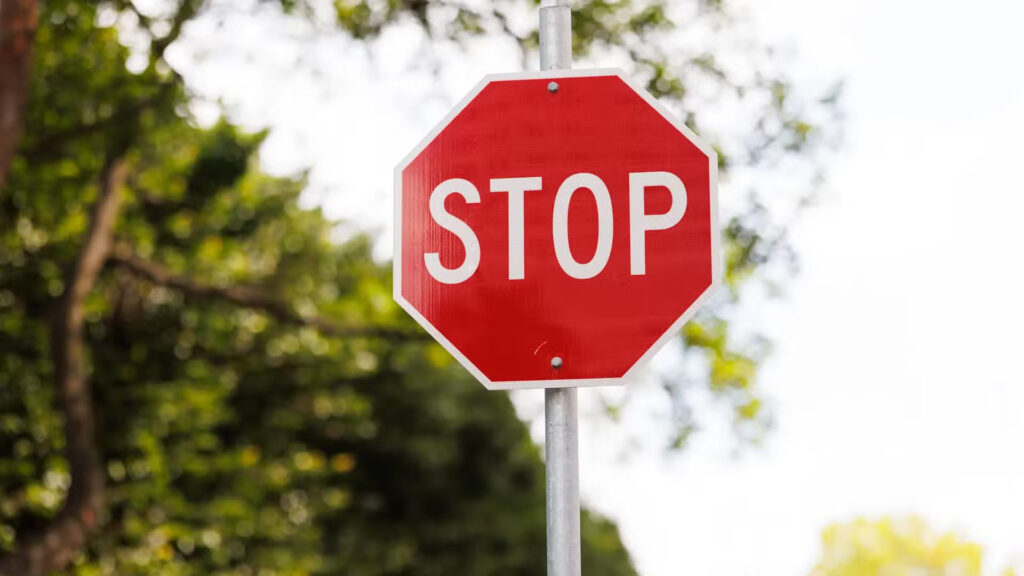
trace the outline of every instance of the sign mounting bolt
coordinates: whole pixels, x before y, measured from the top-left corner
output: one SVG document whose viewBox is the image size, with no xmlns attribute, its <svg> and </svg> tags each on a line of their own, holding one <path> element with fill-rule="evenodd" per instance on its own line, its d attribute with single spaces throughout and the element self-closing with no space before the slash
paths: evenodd
<svg viewBox="0 0 1024 576">
<path fill-rule="evenodd" d="M 559 88 L 559 86 L 557 82 L 553 81 L 549 83 L 547 88 L 550 93 L 554 93 L 558 92 Z"/>
<path fill-rule="evenodd" d="M 556 356 L 552 358 L 551 363 L 552 368 L 556 369 L 556 370 L 562 367 L 563 363 L 563 361 L 561 357 Z"/>
</svg>

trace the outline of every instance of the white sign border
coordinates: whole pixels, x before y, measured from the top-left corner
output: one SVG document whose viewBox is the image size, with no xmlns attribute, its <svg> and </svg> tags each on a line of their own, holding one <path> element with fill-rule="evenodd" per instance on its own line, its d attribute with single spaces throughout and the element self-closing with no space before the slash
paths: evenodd
<svg viewBox="0 0 1024 576">
<path fill-rule="evenodd" d="M 720 246 L 721 234 L 718 216 L 718 159 L 716 151 L 698 136 L 642 87 L 630 79 L 623 70 L 617 68 L 552 70 L 487 75 L 439 122 L 395 168 L 393 275 L 393 299 L 410 315 L 467 370 L 489 390 L 504 390 L 622 385 L 633 380 L 654 355 L 679 333 L 684 325 L 721 285 L 723 273 L 723 265 Z M 531 80 L 605 76 L 616 76 L 641 97 L 669 123 L 704 153 L 709 159 L 709 184 L 711 219 L 712 282 L 702 293 L 621 377 L 514 381 L 492 381 L 467 358 L 401 294 L 402 242 L 402 172 L 487 85 L 493 82 L 515 80 Z"/>
</svg>

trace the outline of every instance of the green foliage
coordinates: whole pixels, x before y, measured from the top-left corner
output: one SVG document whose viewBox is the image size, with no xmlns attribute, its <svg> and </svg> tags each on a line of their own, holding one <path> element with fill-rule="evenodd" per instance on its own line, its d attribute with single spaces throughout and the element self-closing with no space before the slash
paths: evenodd
<svg viewBox="0 0 1024 576">
<path fill-rule="evenodd" d="M 811 576 L 877 576 L 894 575 L 943 576 L 980 576 L 982 572 L 983 548 L 953 533 L 942 533 L 933 529 L 921 518 L 912 516 L 903 518 L 860 519 L 830 526 L 822 532 L 822 555 Z M 1008 576 L 1015 574 L 1013 568 L 1008 568 L 1001 574 Z"/>
</svg>

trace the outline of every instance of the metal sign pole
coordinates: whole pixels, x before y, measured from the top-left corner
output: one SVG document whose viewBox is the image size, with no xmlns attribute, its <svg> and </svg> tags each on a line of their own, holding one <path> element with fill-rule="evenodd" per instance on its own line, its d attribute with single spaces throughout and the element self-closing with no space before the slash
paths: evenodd
<svg viewBox="0 0 1024 576">
<path fill-rule="evenodd" d="M 547 576 L 581 576 L 579 483 L 578 460 L 578 417 L 576 387 L 545 389 L 546 456 Z M 569 0 L 542 0 L 539 25 L 541 70 L 568 69 L 572 68 L 571 15 Z M 560 359 L 554 359 L 553 367 L 558 368 L 561 364 Z"/>
<path fill-rule="evenodd" d="M 577 388 L 550 388 L 545 390 L 546 453 L 547 576 L 581 576 L 580 543 L 580 519 L 578 454 Z"/>
</svg>

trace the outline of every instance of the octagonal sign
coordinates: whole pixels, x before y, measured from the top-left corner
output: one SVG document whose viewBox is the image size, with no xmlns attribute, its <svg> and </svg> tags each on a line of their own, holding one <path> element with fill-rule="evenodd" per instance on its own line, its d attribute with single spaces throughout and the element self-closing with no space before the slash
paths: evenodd
<svg viewBox="0 0 1024 576">
<path fill-rule="evenodd" d="M 487 76 L 396 168 L 394 298 L 481 382 L 491 389 L 615 384 L 630 376 L 680 329 L 720 281 L 716 156 L 713 150 L 618 70 L 583 70 Z"/>
</svg>

